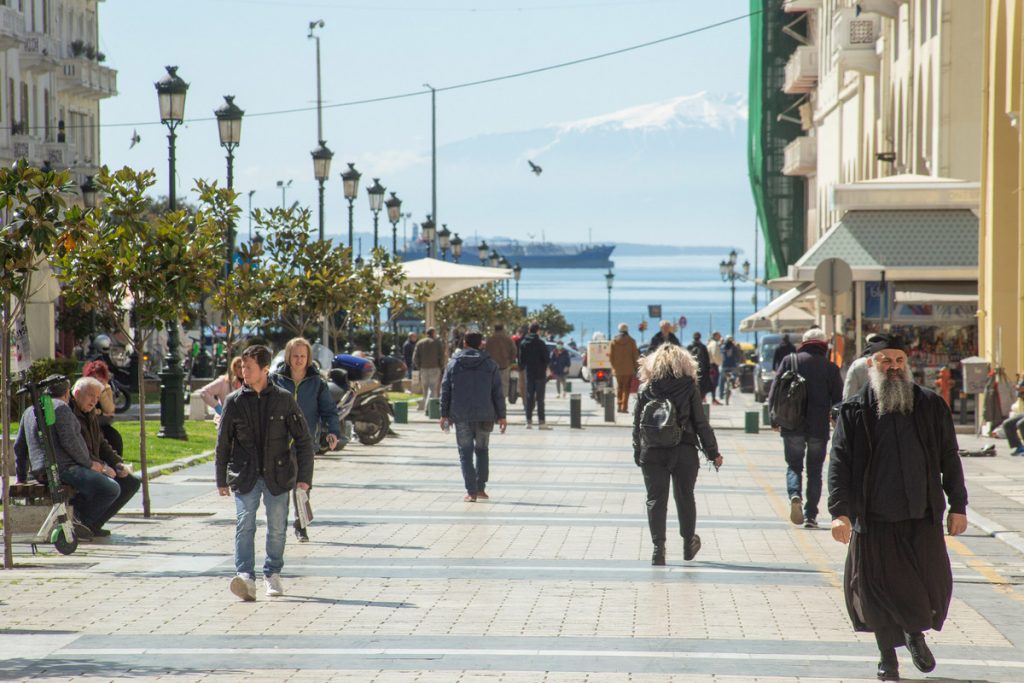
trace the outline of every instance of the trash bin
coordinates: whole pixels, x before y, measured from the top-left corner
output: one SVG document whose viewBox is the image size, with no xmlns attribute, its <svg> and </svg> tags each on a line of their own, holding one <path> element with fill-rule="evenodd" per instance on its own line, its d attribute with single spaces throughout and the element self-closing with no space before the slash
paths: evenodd
<svg viewBox="0 0 1024 683">
<path fill-rule="evenodd" d="M 988 359 L 976 356 L 967 358 L 961 359 L 960 363 L 962 368 L 964 391 L 969 394 L 979 394 L 984 393 L 988 377 L 989 367 Z"/>
<path fill-rule="evenodd" d="M 747 411 L 745 414 L 745 433 L 752 434 L 757 434 L 759 431 L 759 419 L 760 417 L 757 411 Z"/>
<path fill-rule="evenodd" d="M 393 403 L 393 410 L 396 424 L 408 424 L 409 401 L 397 401 Z"/>
<path fill-rule="evenodd" d="M 430 398 L 427 403 L 427 418 L 434 420 L 439 420 L 441 416 L 440 411 L 440 402 L 438 398 Z"/>
<path fill-rule="evenodd" d="M 738 366 L 738 376 L 740 389 L 741 393 L 754 393 L 754 372 L 757 366 L 749 363 Z"/>
</svg>

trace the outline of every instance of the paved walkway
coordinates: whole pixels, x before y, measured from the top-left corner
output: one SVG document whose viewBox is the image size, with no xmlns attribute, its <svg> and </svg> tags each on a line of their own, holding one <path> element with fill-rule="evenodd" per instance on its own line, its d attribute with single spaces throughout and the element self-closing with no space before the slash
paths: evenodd
<svg viewBox="0 0 1024 683">
<path fill-rule="evenodd" d="M 226 589 L 232 570 L 233 503 L 217 496 L 209 463 L 166 475 L 152 483 L 157 516 L 149 520 L 130 514 L 115 518 L 111 539 L 83 546 L 72 556 L 18 554 L 19 570 L 0 573 L 0 679 L 65 680 L 258 680 L 554 682 L 872 681 L 876 656 L 872 638 L 851 634 L 839 589 L 844 551 L 825 530 L 802 530 L 787 523 L 781 443 L 773 433 L 745 434 L 741 428 L 749 397 L 711 414 L 727 462 L 720 472 L 702 470 L 698 484 L 698 530 L 705 544 L 696 562 L 682 562 L 681 539 L 670 539 L 668 568 L 651 568 L 641 475 L 632 462 L 628 428 L 604 424 L 592 400 L 584 396 L 585 430 L 568 429 L 568 401 L 550 400 L 552 432 L 526 431 L 518 405 L 508 434 L 492 438 L 491 501 L 464 504 L 453 437 L 419 416 L 377 447 L 351 446 L 342 453 L 318 459 L 313 500 L 317 516 L 309 544 L 287 544 L 284 597 L 241 604 Z M 950 681 L 1024 681 L 1024 553 L 1009 543 L 1021 529 L 1024 458 L 1009 458 L 1002 447 L 999 457 L 964 460 L 975 514 L 997 529 L 973 526 L 967 535 L 949 541 L 956 583 L 954 604 L 944 630 L 930 638 L 940 663 L 935 673 L 925 678 L 901 655 L 905 678 Z"/>
</svg>

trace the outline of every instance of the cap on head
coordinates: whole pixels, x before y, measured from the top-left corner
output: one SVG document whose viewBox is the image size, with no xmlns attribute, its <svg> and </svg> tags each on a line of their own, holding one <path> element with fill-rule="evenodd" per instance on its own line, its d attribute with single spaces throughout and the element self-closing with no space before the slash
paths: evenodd
<svg viewBox="0 0 1024 683">
<path fill-rule="evenodd" d="M 865 347 L 864 356 L 873 356 L 883 350 L 890 350 L 901 351 L 906 354 L 907 348 L 902 337 L 898 335 L 883 334 L 879 334 Z"/>
<path fill-rule="evenodd" d="M 619 323 L 618 328 L 619 332 L 627 332 L 629 328 L 628 329 L 628 324 L 624 322 L 620 322 L 622 323 Z"/>
<path fill-rule="evenodd" d="M 811 328 L 804 333 L 801 340 L 804 342 L 814 341 L 823 342 L 827 341 L 827 337 L 824 331 L 820 328 Z"/>
</svg>

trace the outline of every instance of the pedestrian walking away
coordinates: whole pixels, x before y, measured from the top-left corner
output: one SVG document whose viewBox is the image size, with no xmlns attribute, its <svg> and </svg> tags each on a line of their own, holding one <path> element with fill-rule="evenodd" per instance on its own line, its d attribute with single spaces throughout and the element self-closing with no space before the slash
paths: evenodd
<svg viewBox="0 0 1024 683">
<path fill-rule="evenodd" d="M 880 680 L 899 681 L 897 647 L 906 646 L 917 669 L 928 674 L 937 665 L 924 636 L 925 630 L 941 630 L 949 609 L 953 585 L 950 562 L 943 534 L 943 514 L 947 507 L 946 528 L 952 537 L 967 529 L 967 493 L 951 413 L 941 396 L 912 383 L 905 346 L 899 337 L 882 334 L 867 349 L 871 362 L 868 386 L 840 407 L 830 460 L 828 508 L 832 516 L 832 537 L 848 546 L 843 585 L 848 613 L 855 631 L 873 633 L 880 653 L 877 675 Z"/>
<path fill-rule="evenodd" d="M 289 392 L 273 384 L 269 380 L 271 353 L 264 345 L 253 345 L 242 353 L 244 386 L 227 397 L 218 430 L 215 457 L 216 485 L 221 496 L 235 495 L 236 517 L 234 556 L 236 574 L 229 586 L 232 593 L 246 601 L 256 600 L 255 567 L 255 544 L 256 516 L 262 498 L 266 517 L 266 557 L 263 567 L 264 584 L 268 598 L 285 594 L 280 576 L 283 568 L 290 494 L 296 487 L 308 491 L 312 483 L 313 465 L 313 445 L 309 430 L 298 404 Z"/>
<path fill-rule="evenodd" d="M 803 379 L 806 390 L 806 400 L 802 418 L 797 425 L 788 427 L 773 423 L 772 429 L 781 433 L 787 469 L 787 493 L 790 504 L 790 522 L 808 528 L 818 528 L 817 519 L 822 488 L 822 474 L 830 430 L 831 408 L 842 401 L 842 379 L 838 367 L 827 359 L 826 333 L 818 327 L 805 332 L 796 353 L 789 356 L 780 363 L 776 379 L 772 384 L 768 399 L 769 406 L 776 406 L 776 396 L 780 395 L 783 375 L 792 369 Z M 806 494 L 802 495 L 804 472 L 806 462 Z"/>
<path fill-rule="evenodd" d="M 648 346 L 648 354 L 651 354 L 664 343 L 669 343 L 677 346 L 681 346 L 681 344 L 676 336 L 673 332 L 673 323 L 668 320 L 662 320 L 659 324 L 659 331 L 653 335 Z"/>
<path fill-rule="evenodd" d="M 569 372 L 571 365 L 571 358 L 566 350 L 562 341 L 558 341 L 550 356 L 549 367 L 552 376 L 556 383 L 556 397 L 560 398 L 566 394 L 566 386 Z"/>
<path fill-rule="evenodd" d="M 403 360 L 406 364 L 407 379 L 412 379 L 414 367 L 413 356 L 414 351 L 417 341 L 417 334 L 414 332 L 410 332 L 407 337 L 407 339 L 404 343 L 402 349 Z"/>
<path fill-rule="evenodd" d="M 792 342 L 789 334 L 784 334 L 780 343 L 773 355 L 772 369 L 776 371 L 783 360 L 792 353 L 796 353 L 797 349 L 795 345 Z"/>
<path fill-rule="evenodd" d="M 634 339 L 628 334 L 628 325 L 623 322 L 618 325 L 618 334 L 611 341 L 609 345 L 609 358 L 616 384 L 617 398 L 617 408 L 619 413 L 628 413 L 628 403 L 633 380 L 637 373 L 640 356 L 638 347 Z"/>
<path fill-rule="evenodd" d="M 438 338 L 435 328 L 428 328 L 426 336 L 417 342 L 413 352 L 413 363 L 419 370 L 422 397 L 418 407 L 421 411 L 426 409 L 429 398 L 439 396 L 441 373 L 444 366 L 444 350 L 442 341 Z"/>
<path fill-rule="evenodd" d="M 495 422 L 503 433 L 507 430 L 506 402 L 502 392 L 499 368 L 487 352 L 481 350 L 483 338 L 479 331 L 469 330 L 463 337 L 463 349 L 456 353 L 446 367 L 442 381 L 440 427 L 446 431 L 454 424 L 463 480 L 466 491 L 464 502 L 472 502 L 489 498 L 486 489 L 489 478 L 489 441 Z"/>
<path fill-rule="evenodd" d="M 710 356 L 707 348 L 701 340 L 701 332 L 693 332 L 693 340 L 687 349 L 694 358 L 697 364 L 698 370 L 698 382 L 699 390 L 702 402 L 706 402 L 706 397 L 710 393 L 714 399 L 714 384 L 711 378 L 711 371 Z"/>
<path fill-rule="evenodd" d="M 726 396 L 726 383 L 735 381 L 737 369 L 742 360 L 742 352 L 731 336 L 727 336 L 720 347 L 720 354 L 721 358 L 720 371 L 718 381 L 718 389 L 719 399 L 725 400 Z"/>
<path fill-rule="evenodd" d="M 315 452 L 319 451 L 322 432 L 328 450 L 335 450 L 344 438 L 342 432 L 336 403 L 332 399 L 328 386 L 313 362 L 311 345 L 305 338 L 297 337 L 287 342 L 284 352 L 284 365 L 276 372 L 271 373 L 270 382 L 289 392 L 296 401 L 304 417 Z M 296 536 L 300 542 L 309 542 L 308 529 L 302 525 L 299 513 L 299 502 L 293 491 L 293 500 L 296 517 L 293 524 Z"/>
<path fill-rule="evenodd" d="M 485 340 L 485 348 L 488 354 L 497 365 L 501 378 L 503 395 L 508 399 L 511 368 L 516 363 L 517 353 L 516 342 L 506 333 L 504 325 L 500 323 L 496 323 L 493 328 L 493 333 Z"/>
<path fill-rule="evenodd" d="M 551 429 L 546 423 L 544 402 L 548 368 L 550 360 L 549 351 L 546 343 L 540 336 L 540 325 L 535 322 L 530 324 L 528 334 L 524 336 L 519 345 L 518 362 L 521 371 L 520 376 L 525 376 L 525 384 L 524 399 L 527 429 L 532 429 L 532 417 L 536 408 L 539 429 Z"/>
<path fill-rule="evenodd" d="M 721 405 L 715 396 L 714 388 L 718 386 L 720 371 L 723 359 L 721 350 L 722 342 L 722 334 L 718 331 L 713 331 L 707 346 L 710 364 L 710 377 L 712 388 L 712 401 L 713 405 Z"/>
<path fill-rule="evenodd" d="M 697 364 L 689 352 L 675 345 L 663 344 L 655 353 L 647 355 L 641 363 L 640 374 L 643 384 L 634 408 L 633 439 L 634 461 L 642 470 L 647 493 L 646 509 L 653 548 L 652 565 L 658 566 L 666 564 L 666 518 L 670 485 L 676 504 L 680 533 L 684 543 L 684 560 L 693 560 L 701 548 L 701 539 L 696 533 L 696 508 L 694 489 L 700 465 L 698 446 L 717 469 L 723 462 L 714 433 L 704 413 L 698 383 Z"/>
</svg>

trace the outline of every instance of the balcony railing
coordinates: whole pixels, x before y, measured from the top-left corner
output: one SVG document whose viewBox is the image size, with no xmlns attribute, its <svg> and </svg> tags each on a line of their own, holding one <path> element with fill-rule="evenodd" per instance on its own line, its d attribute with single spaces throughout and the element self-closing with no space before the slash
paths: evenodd
<svg viewBox="0 0 1024 683">
<path fill-rule="evenodd" d="M 83 57 L 74 57 L 63 60 L 59 74 L 58 85 L 61 90 L 71 95 L 99 99 L 113 96 L 117 94 L 116 70 L 103 66 Z"/>
<path fill-rule="evenodd" d="M 816 165 L 817 155 L 816 139 L 808 136 L 801 136 L 796 138 L 785 147 L 784 154 L 783 174 L 789 176 L 797 176 L 813 174 L 817 169 Z"/>
<path fill-rule="evenodd" d="M 880 58 L 876 50 L 876 42 L 880 35 L 881 24 L 879 15 L 872 13 L 863 13 L 857 16 L 855 8 L 843 8 L 836 11 L 832 29 L 833 57 L 837 68 L 841 70 L 850 70 L 870 74 L 879 73 Z"/>
<path fill-rule="evenodd" d="M 813 90 L 818 80 L 818 49 L 813 46 L 800 46 L 794 52 L 786 64 L 783 91 L 788 94 L 794 94 L 807 93 Z"/>
<path fill-rule="evenodd" d="M 21 46 L 24 35 L 25 29 L 25 22 L 24 15 L 15 8 L 4 5 L 0 7 L 0 49 L 9 49 Z"/>
<path fill-rule="evenodd" d="M 40 73 L 55 70 L 59 64 L 62 56 L 62 49 L 60 43 L 47 34 L 35 32 L 29 32 L 26 36 L 20 57 L 22 66 L 33 72 Z"/>
</svg>

